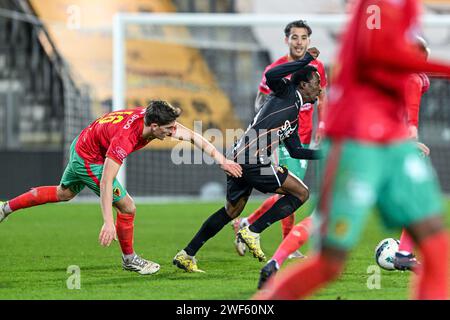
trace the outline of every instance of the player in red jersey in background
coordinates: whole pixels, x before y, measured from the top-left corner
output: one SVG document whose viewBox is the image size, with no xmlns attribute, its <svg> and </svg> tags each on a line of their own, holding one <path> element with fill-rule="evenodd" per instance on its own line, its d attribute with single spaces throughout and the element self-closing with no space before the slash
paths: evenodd
<svg viewBox="0 0 450 320">
<path fill-rule="evenodd" d="M 405 96 L 405 102 L 407 110 L 407 121 L 409 133 L 409 138 L 416 140 L 419 148 L 425 156 L 429 156 L 430 152 L 429 148 L 422 143 L 418 142 L 419 113 L 422 95 L 428 91 L 430 86 L 430 81 L 428 77 L 425 73 L 414 73 L 409 78 L 406 85 Z M 399 270 L 414 270 L 418 263 L 413 253 L 414 241 L 406 229 L 403 228 L 400 239 L 399 249 L 394 260 L 394 267 Z M 430 50 L 425 40 L 421 36 L 417 37 L 419 47 L 424 58 L 426 60 L 430 54 Z"/>
<path fill-rule="evenodd" d="M 254 298 L 259 299 L 292 299 L 305 298 L 338 277 L 342 271 L 350 249 L 356 244 L 371 207 L 377 204 L 385 224 L 392 227 L 405 227 L 419 248 L 422 260 L 422 267 L 414 293 L 414 299 L 448 299 L 449 237 L 442 218 L 442 199 L 437 181 L 428 159 L 418 156 L 415 143 L 409 140 L 408 126 L 404 120 L 405 108 L 405 86 L 412 72 L 430 72 L 450 76 L 450 66 L 437 62 L 426 61 L 420 53 L 416 37 L 420 31 L 420 8 L 418 0 L 360 0 L 355 5 L 351 19 L 342 42 L 325 119 L 326 124 L 325 133 L 328 140 L 324 145 L 328 152 L 318 208 L 321 220 L 320 227 L 321 241 L 319 251 L 313 258 L 302 264 L 296 263 L 272 279 Z M 385 50 L 388 42 L 390 50 Z"/>
<path fill-rule="evenodd" d="M 262 79 L 259 85 L 257 96 L 255 102 L 255 110 L 257 113 L 271 91 L 266 82 L 266 72 L 279 65 L 298 60 L 304 57 L 311 42 L 312 29 L 305 20 L 297 20 L 287 24 L 284 30 L 285 39 L 289 52 L 285 55 L 266 67 L 263 73 Z M 299 121 L 300 125 L 298 131 L 302 145 L 307 148 L 311 144 L 313 129 L 313 120 L 314 104 L 308 103 L 302 106 L 299 115 Z M 289 171 L 295 175 L 303 181 L 306 172 L 308 161 L 295 159 L 291 158 L 285 147 L 282 144 L 274 155 L 276 161 L 279 165 L 287 167 Z M 247 218 L 237 218 L 231 223 L 236 234 L 241 227 L 253 224 L 260 217 L 268 211 L 276 202 L 281 195 L 273 195 L 264 201 L 262 205 Z M 326 102 L 326 91 L 327 79 L 325 69 L 323 64 L 318 58 L 309 63 L 317 69 L 321 79 L 320 85 L 322 90 L 317 102 L 319 127 L 323 127 L 322 116 L 322 108 Z M 281 220 L 282 230 L 282 236 L 284 240 L 292 229 L 295 223 L 295 213 Z M 235 241 L 236 250 L 242 257 L 245 253 L 246 247 L 236 236 Z M 314 140 L 317 146 L 320 142 L 321 136 L 318 129 Z M 302 257 L 301 252 L 292 252 L 291 257 L 295 258 Z M 304 225 L 309 225 L 311 217 L 304 218 Z"/>
<path fill-rule="evenodd" d="M 116 179 L 117 174 L 125 158 L 131 153 L 144 147 L 154 139 L 163 140 L 167 137 L 173 137 L 177 139 L 191 142 L 218 162 L 226 173 L 235 177 L 241 177 L 241 168 L 238 164 L 226 159 L 215 147 L 200 135 L 185 127 L 176 121 L 182 111 L 163 101 L 151 101 L 147 108 L 140 108 L 111 112 L 96 120 L 76 137 L 72 143 L 69 161 L 59 186 L 45 186 L 33 188 L 28 192 L 8 201 L 0 203 L 0 222 L 14 211 L 47 203 L 66 201 L 71 200 L 86 186 L 100 196 L 100 201 L 104 222 L 99 235 L 99 241 L 102 246 L 109 246 L 113 240 L 119 240 L 122 252 L 123 268 L 143 274 L 151 274 L 157 272 L 160 266 L 156 263 L 143 259 L 136 254 L 133 248 L 134 222 L 136 208 L 132 198 Z M 117 210 L 117 222 L 114 226 L 112 206 Z"/>
</svg>

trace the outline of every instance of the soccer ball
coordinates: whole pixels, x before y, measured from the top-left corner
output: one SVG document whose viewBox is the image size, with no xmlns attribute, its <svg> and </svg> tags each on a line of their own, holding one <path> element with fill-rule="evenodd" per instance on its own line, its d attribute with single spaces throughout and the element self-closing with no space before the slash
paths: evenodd
<svg viewBox="0 0 450 320">
<path fill-rule="evenodd" d="M 400 241 L 392 238 L 386 238 L 379 242 L 375 249 L 375 259 L 377 264 L 382 268 L 386 270 L 395 270 L 394 264 L 394 260 L 395 254 L 398 250 L 399 245 Z"/>
</svg>

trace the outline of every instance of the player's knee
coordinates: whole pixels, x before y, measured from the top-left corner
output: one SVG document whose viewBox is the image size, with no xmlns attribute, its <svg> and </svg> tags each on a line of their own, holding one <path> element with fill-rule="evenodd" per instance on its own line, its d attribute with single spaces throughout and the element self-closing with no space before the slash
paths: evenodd
<svg viewBox="0 0 450 320">
<path fill-rule="evenodd" d="M 136 206 L 133 200 L 131 200 L 125 207 L 121 212 L 121 213 L 126 214 L 135 214 L 136 212 Z"/>
<path fill-rule="evenodd" d="M 416 243 L 420 242 L 424 239 L 428 237 L 436 234 L 440 232 L 445 229 L 445 224 L 441 215 L 436 215 L 438 216 L 431 217 L 420 222 L 412 225 L 408 229 L 409 233 Z"/>
<path fill-rule="evenodd" d="M 228 216 L 232 219 L 233 219 L 239 216 L 242 212 L 248 200 L 248 196 L 247 196 L 242 197 L 234 204 L 227 200 L 226 204 L 225 205 L 225 210 Z"/>
</svg>

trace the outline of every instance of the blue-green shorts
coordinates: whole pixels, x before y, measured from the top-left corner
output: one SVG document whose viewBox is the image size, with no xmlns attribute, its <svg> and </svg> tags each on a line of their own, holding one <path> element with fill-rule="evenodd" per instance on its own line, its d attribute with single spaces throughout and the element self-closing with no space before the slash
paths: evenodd
<svg viewBox="0 0 450 320">
<path fill-rule="evenodd" d="M 322 244 L 340 248 L 348 250 L 356 244 L 359 239 L 372 207 L 378 208 L 385 226 L 389 228 L 407 227 L 443 212 L 443 200 L 436 176 L 429 159 L 420 155 L 415 143 L 411 141 L 384 145 L 366 144 L 350 140 L 343 141 L 325 141 L 323 147 L 326 155 L 320 196 L 317 210 L 320 223 L 320 231 Z"/>
</svg>

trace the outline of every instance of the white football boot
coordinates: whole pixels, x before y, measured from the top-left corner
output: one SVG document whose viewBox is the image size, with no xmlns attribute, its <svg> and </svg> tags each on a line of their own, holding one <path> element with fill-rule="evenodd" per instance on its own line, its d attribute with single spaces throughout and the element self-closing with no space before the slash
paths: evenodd
<svg viewBox="0 0 450 320">
<path fill-rule="evenodd" d="M 159 271 L 160 269 L 160 265 L 154 262 L 144 259 L 140 257 L 136 254 L 131 260 L 128 260 L 123 257 L 122 258 L 122 265 L 124 270 L 133 271 L 137 272 L 142 275 L 146 275 L 153 274 Z"/>
</svg>

